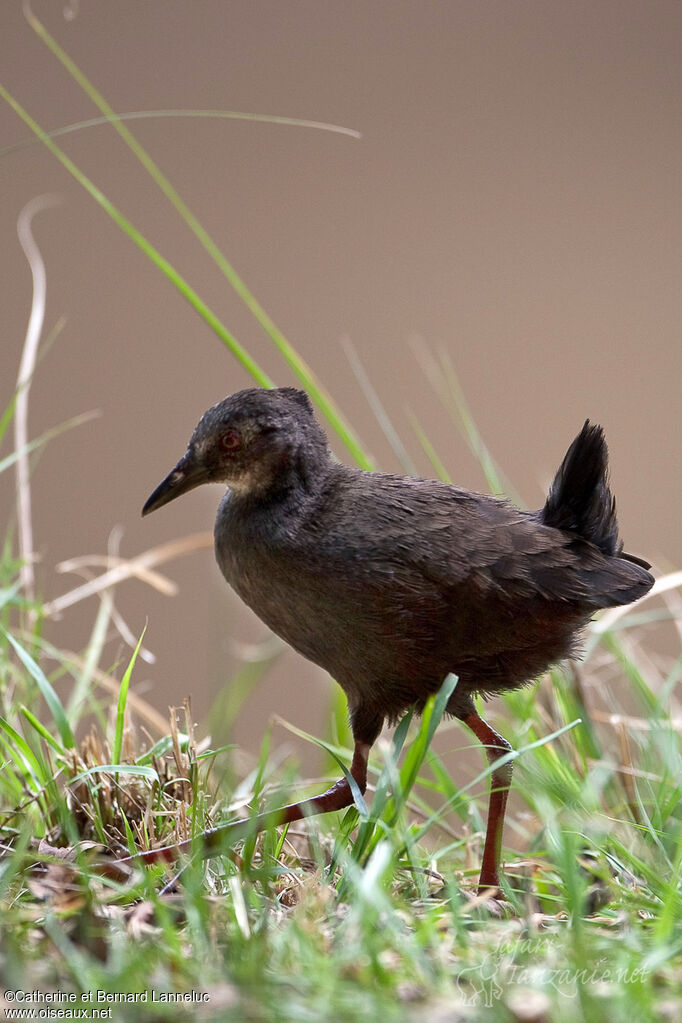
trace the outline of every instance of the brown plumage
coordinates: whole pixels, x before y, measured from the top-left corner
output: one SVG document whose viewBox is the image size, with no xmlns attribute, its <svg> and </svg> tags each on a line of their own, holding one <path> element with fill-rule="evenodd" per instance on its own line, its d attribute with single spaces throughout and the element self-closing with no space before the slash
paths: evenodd
<svg viewBox="0 0 682 1023">
<path fill-rule="evenodd" d="M 646 563 L 621 552 L 614 502 L 607 482 L 607 450 L 601 428 L 587 422 L 564 458 L 542 510 L 527 513 L 505 501 L 431 480 L 361 471 L 333 461 L 306 394 L 287 387 L 276 390 L 249 389 L 228 397 L 205 413 L 192 436 L 187 453 L 146 502 L 144 515 L 203 482 L 220 482 L 228 486 L 214 525 L 216 558 L 226 580 L 265 623 L 304 656 L 329 671 L 346 692 L 356 747 L 351 772 L 364 792 L 368 752 L 386 720 L 392 724 L 411 705 L 420 709 L 451 672 L 459 679 L 447 709 L 475 732 L 494 762 L 511 747 L 477 715 L 472 696 L 496 694 L 530 682 L 555 662 L 575 654 L 581 631 L 597 609 L 629 603 L 646 593 L 654 582 Z M 498 887 L 503 818 L 512 769 L 508 764 L 495 770 L 480 887 Z M 322 796 L 282 809 L 280 821 L 351 804 L 350 786 L 344 779 Z"/>
</svg>

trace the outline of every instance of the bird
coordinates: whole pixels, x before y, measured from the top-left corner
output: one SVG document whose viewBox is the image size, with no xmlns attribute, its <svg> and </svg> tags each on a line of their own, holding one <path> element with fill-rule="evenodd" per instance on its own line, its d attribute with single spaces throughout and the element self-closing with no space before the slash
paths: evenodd
<svg viewBox="0 0 682 1023">
<path fill-rule="evenodd" d="M 350 774 L 362 794 L 366 791 L 369 752 L 385 724 L 394 725 L 410 707 L 419 712 L 451 673 L 457 679 L 445 712 L 465 724 L 482 744 L 492 767 L 487 825 L 478 890 L 500 893 L 503 826 L 512 772 L 512 747 L 480 714 L 473 700 L 498 695 L 532 682 L 554 664 L 579 655 L 581 634 L 597 610 L 631 603 L 647 593 L 654 581 L 648 562 L 623 551 L 608 473 L 608 452 L 602 428 L 587 420 L 565 455 L 541 510 L 524 511 L 505 499 L 474 492 L 437 480 L 362 470 L 335 460 L 307 392 L 291 387 L 241 389 L 209 408 L 199 420 L 185 453 L 143 505 L 145 516 L 205 482 L 227 487 L 218 508 L 214 532 L 216 561 L 227 583 L 272 631 L 307 659 L 325 669 L 345 691 L 354 746 Z M 355 799 L 346 775 L 325 792 L 259 817 L 257 825 L 281 824 L 352 805 Z M 219 828 L 205 834 L 206 856 L 215 843 Z M 146 853 L 146 859 L 162 858 L 157 850 Z"/>
</svg>

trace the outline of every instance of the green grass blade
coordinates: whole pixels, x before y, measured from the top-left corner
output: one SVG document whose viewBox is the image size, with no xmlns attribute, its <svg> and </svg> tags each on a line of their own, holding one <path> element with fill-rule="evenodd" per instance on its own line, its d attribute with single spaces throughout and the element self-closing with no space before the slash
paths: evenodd
<svg viewBox="0 0 682 1023">
<path fill-rule="evenodd" d="M 64 747 L 60 744 L 43 724 L 36 717 L 27 707 L 21 704 L 20 709 L 22 714 L 31 726 L 37 733 L 44 740 L 60 755 L 64 755 L 65 751 Z"/>
<path fill-rule="evenodd" d="M 0 589 L 0 610 L 7 604 L 25 605 L 26 602 L 19 595 L 22 590 L 22 581 L 19 577 L 12 585 L 4 589 Z"/>
<path fill-rule="evenodd" d="M 474 418 L 449 355 L 446 351 L 441 351 L 441 368 L 448 385 L 459 421 L 470 446 L 485 474 L 488 484 L 494 494 L 506 495 L 512 498 L 521 508 L 524 504 L 492 455 Z"/>
<path fill-rule="evenodd" d="M 93 766 L 79 773 L 70 780 L 71 785 L 85 778 L 98 774 L 105 773 L 116 775 L 122 774 L 133 776 L 145 777 L 153 781 L 158 779 L 158 774 L 153 768 L 136 764 L 130 764 L 110 763 Z"/>
<path fill-rule="evenodd" d="M 0 83 L 0 95 L 69 172 L 106 212 L 110 217 L 164 274 L 230 350 L 249 373 L 261 386 L 272 387 L 273 383 L 264 371 L 239 343 L 214 313 L 168 260 L 151 244 L 101 191 L 48 136 L 11 94 Z"/>
<path fill-rule="evenodd" d="M 476 815 L 479 819 L 475 821 L 475 826 L 480 827 L 482 823 L 476 809 L 475 804 L 453 781 L 438 755 L 431 749 L 428 755 L 428 763 L 437 783 L 435 791 L 447 798 L 449 807 L 459 816 L 463 823 L 469 823 L 471 811 L 476 811 Z"/>
<path fill-rule="evenodd" d="M 67 749 L 74 749 L 76 745 L 75 739 L 69 724 L 63 707 L 57 694 L 39 666 L 28 653 L 16 640 L 10 633 L 3 630 L 5 634 L 23 665 L 37 684 L 54 720 L 62 740 L 63 746 Z"/>
<path fill-rule="evenodd" d="M 550 742 L 571 730 L 581 723 L 580 719 L 576 719 L 551 733 L 506 754 L 485 769 L 470 782 L 458 790 L 456 799 L 460 798 L 461 794 L 473 789 L 482 781 L 489 777 L 493 771 L 507 763 L 514 761 L 528 752 L 544 747 Z M 415 839 L 420 840 L 426 833 L 438 820 L 449 807 L 449 800 L 435 812 L 420 826 Z"/>
<path fill-rule="evenodd" d="M 26 11 L 27 19 L 32 28 L 111 124 L 180 215 L 226 278 L 234 290 L 275 345 L 286 362 L 309 393 L 325 417 L 359 465 L 364 468 L 374 468 L 372 463 L 354 432 L 311 369 L 294 348 L 258 301 L 220 249 L 149 154 L 120 119 L 107 101 L 31 11 Z M 44 133 L 43 142 L 58 149 L 49 137 Z"/>
<path fill-rule="evenodd" d="M 330 710 L 328 718 L 328 729 L 326 738 L 332 746 L 353 748 L 353 739 L 349 721 L 347 698 L 341 687 L 337 685 L 332 688 L 330 695 Z"/>
<path fill-rule="evenodd" d="M 641 706 L 646 714 L 658 718 L 663 715 L 664 710 L 656 693 L 652 690 L 635 662 L 628 654 L 621 643 L 609 632 L 603 632 L 600 637 L 603 645 L 612 654 L 622 667 L 631 685 L 632 690 L 638 698 Z"/>
<path fill-rule="evenodd" d="M 435 731 L 445 712 L 447 704 L 457 684 L 457 676 L 448 674 L 437 693 L 427 701 L 422 716 L 418 733 L 408 749 L 402 768 L 397 769 L 397 760 L 406 736 L 410 719 L 407 714 L 396 731 L 396 741 L 386 761 L 378 782 L 369 818 L 359 831 L 353 850 L 353 859 L 365 862 L 382 838 L 382 832 L 393 828 L 411 792 L 427 753 Z M 388 796 L 389 787 L 393 793 Z"/>
<path fill-rule="evenodd" d="M 74 728 L 87 698 L 91 693 L 93 678 L 98 666 L 100 658 L 106 642 L 114 602 L 113 587 L 102 591 L 99 595 L 99 606 L 88 643 L 85 650 L 83 667 L 77 674 L 76 683 L 72 690 L 66 707 L 67 717 Z"/>
<path fill-rule="evenodd" d="M 214 749 L 210 749 L 196 755 L 196 761 L 198 762 L 207 759 L 214 758 L 221 754 L 238 748 L 236 744 L 232 743 L 228 743 Z"/>
<path fill-rule="evenodd" d="M 114 740 L 112 746 L 112 760 L 116 763 L 120 762 L 122 748 L 128 690 L 131 676 L 146 630 L 145 625 L 122 679 L 118 697 Z"/>
<path fill-rule="evenodd" d="M 348 754 L 346 750 L 323 741 L 286 721 L 282 720 L 281 724 L 289 731 L 323 750 L 340 768 L 344 776 L 349 783 L 356 807 L 358 807 L 363 816 L 367 816 L 368 812 L 364 799 L 355 780 L 350 773 L 342 758 Z"/>
<path fill-rule="evenodd" d="M 221 687 L 211 705 L 208 715 L 208 729 L 214 741 L 231 740 L 234 723 L 243 706 L 263 680 L 269 669 L 282 654 L 284 647 L 279 639 L 275 645 L 266 644 L 256 657 L 244 661 L 229 681 Z"/>
<path fill-rule="evenodd" d="M 95 411 L 80 414 L 46 431 L 37 438 L 0 460 L 0 473 L 11 467 L 18 459 L 44 445 L 62 433 L 98 417 L 99 413 Z"/>
<path fill-rule="evenodd" d="M 523 504 L 491 454 L 474 419 L 448 354 L 442 351 L 438 362 L 423 341 L 417 341 L 412 345 L 415 356 L 429 382 L 446 410 L 467 440 L 470 448 L 482 468 L 489 486 L 493 493 L 497 495 L 505 494 L 522 508 Z"/>
<path fill-rule="evenodd" d="M 404 765 L 401 771 L 401 781 L 406 788 L 408 793 L 412 787 L 429 748 L 437 727 L 446 711 L 447 704 L 455 690 L 458 680 L 456 675 L 448 673 L 437 694 L 429 700 L 423 714 L 420 730 L 415 740 L 411 745 L 406 756 Z"/>
<path fill-rule="evenodd" d="M 416 466 L 402 441 L 365 368 L 362 360 L 350 337 L 344 337 L 341 342 L 355 377 L 373 414 L 382 432 L 404 472 L 411 475 L 419 475 Z"/>
<path fill-rule="evenodd" d="M 18 391 L 15 391 L 7 406 L 0 417 L 0 443 L 7 429 L 14 417 L 18 395 Z"/>
<path fill-rule="evenodd" d="M 49 775 L 46 775 L 45 766 L 39 761 L 34 752 L 26 741 L 4 718 L 0 716 L 0 729 L 7 737 L 5 743 L 20 771 L 27 780 L 31 778 L 34 783 L 33 791 L 38 791 L 49 779 Z"/>
<path fill-rule="evenodd" d="M 135 763 L 139 765 L 145 765 L 150 764 L 155 757 L 160 757 L 173 750 L 173 739 L 169 734 L 160 739 L 148 750 L 137 758 Z M 183 733 L 179 733 L 178 738 L 181 751 L 186 751 L 189 741 L 189 737 Z"/>
<path fill-rule="evenodd" d="M 453 481 L 439 457 L 433 445 L 426 434 L 415 414 L 409 413 L 409 417 L 411 425 L 420 443 L 439 479 L 451 485 Z"/>
</svg>

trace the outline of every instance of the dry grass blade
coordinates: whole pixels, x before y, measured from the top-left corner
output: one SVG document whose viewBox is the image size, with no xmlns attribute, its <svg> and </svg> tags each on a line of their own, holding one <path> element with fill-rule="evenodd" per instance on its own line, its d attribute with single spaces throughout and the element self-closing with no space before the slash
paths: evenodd
<svg viewBox="0 0 682 1023">
<path fill-rule="evenodd" d="M 58 564 L 55 569 L 59 573 L 78 573 L 85 569 L 93 567 L 102 567 L 109 570 L 122 565 L 134 564 L 134 573 L 136 577 L 161 593 L 168 596 L 175 596 L 179 590 L 176 583 L 157 572 L 133 562 L 129 559 L 108 555 L 84 555 L 66 560 Z"/>
<path fill-rule="evenodd" d="M 103 606 L 102 612 L 111 622 L 125 643 L 134 650 L 137 644 L 137 637 L 115 605 L 112 589 L 105 589 L 98 594 Z M 125 559 L 119 558 L 114 551 L 105 556 L 87 556 L 71 559 L 56 567 L 56 571 L 69 570 L 89 581 L 94 578 L 94 574 L 81 565 L 95 564 L 113 567 L 118 564 L 125 563 Z M 145 569 L 136 574 L 138 578 L 168 596 L 175 596 L 178 591 L 178 586 L 159 574 Z M 157 661 L 155 655 L 144 646 L 139 649 L 139 657 L 151 665 Z M 106 639 L 105 621 L 101 632 L 102 640 Z"/>
<path fill-rule="evenodd" d="M 344 352 L 356 379 L 382 431 L 404 471 L 412 475 L 418 475 L 418 471 L 402 441 L 365 369 L 356 347 L 349 336 L 342 336 L 341 342 Z"/>
<path fill-rule="evenodd" d="M 677 633 L 679 639 L 682 641 L 682 597 L 677 588 L 670 588 L 660 594 L 664 603 L 670 613 L 672 621 Z"/>
<path fill-rule="evenodd" d="M 127 700 L 129 707 L 150 727 L 157 733 L 162 736 L 168 733 L 168 720 L 145 700 L 129 690 Z M 44 654 L 60 664 L 69 664 L 81 672 L 85 667 L 85 658 L 70 650 L 45 647 Z M 93 680 L 112 697 L 117 698 L 120 690 L 120 681 L 114 678 L 99 668 L 95 668 L 92 673 Z"/>
<path fill-rule="evenodd" d="M 185 803 L 189 804 L 192 800 L 192 789 L 189 779 L 190 763 L 190 759 L 188 755 L 182 751 L 181 747 L 177 721 L 177 708 L 173 707 L 170 711 L 170 732 L 172 740 L 172 750 L 176 768 L 182 787 L 183 799 Z M 189 716 L 187 713 L 187 703 L 185 703 L 185 716 L 189 721 Z M 189 837 L 185 828 L 183 831 L 183 838 Z"/>
<path fill-rule="evenodd" d="M 617 713 L 612 713 L 596 710 L 590 714 L 597 721 L 608 724 L 615 728 L 619 728 L 623 723 L 627 728 L 639 731 L 648 732 L 653 728 L 659 726 L 646 719 L 625 714 Z M 682 731 L 682 718 L 676 717 L 671 717 L 668 722 L 672 728 L 678 731 Z"/>
<path fill-rule="evenodd" d="M 45 615 L 51 617 L 61 612 L 67 608 L 124 580 L 139 576 L 140 572 L 157 565 L 200 549 L 213 547 L 213 536 L 209 531 L 198 533 L 154 547 L 134 558 L 117 565 L 90 582 L 82 585 L 45 604 L 44 609 Z"/>
<path fill-rule="evenodd" d="M 35 367 L 44 320 L 46 297 L 46 276 L 45 265 L 31 230 L 32 219 L 38 213 L 57 204 L 59 200 L 55 196 L 44 195 L 32 199 L 23 209 L 18 217 L 17 230 L 19 240 L 31 270 L 33 285 L 31 309 L 17 382 L 17 395 L 14 424 L 15 434 L 15 449 L 20 454 L 16 462 L 18 535 L 19 551 L 22 562 L 20 573 L 24 594 L 30 602 L 35 599 L 35 583 L 33 567 L 33 541 L 28 444 L 28 402 L 30 386 Z"/>
<path fill-rule="evenodd" d="M 123 112 L 115 114 L 118 121 L 177 119 L 205 119 L 230 120 L 304 128 L 344 135 L 358 140 L 362 138 L 361 133 L 354 129 L 331 123 L 291 117 L 227 110 L 178 108 L 176 109 L 154 109 Z M 110 118 L 104 116 L 91 118 L 62 126 L 46 133 L 51 140 L 69 134 L 80 132 L 96 127 L 110 124 Z M 0 148 L 0 159 L 9 155 L 39 144 L 35 137 L 28 137 L 19 141 Z"/>
<path fill-rule="evenodd" d="M 621 721 L 617 728 L 617 732 L 622 764 L 615 770 L 625 793 L 628 805 L 634 821 L 642 827 L 642 820 L 638 805 L 636 789 L 634 783 L 635 770 L 633 764 L 629 739 L 625 724 Z"/>
</svg>

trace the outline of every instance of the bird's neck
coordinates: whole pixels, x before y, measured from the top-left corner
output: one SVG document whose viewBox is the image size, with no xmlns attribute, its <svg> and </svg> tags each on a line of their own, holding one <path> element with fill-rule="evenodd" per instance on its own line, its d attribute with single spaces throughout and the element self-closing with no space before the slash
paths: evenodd
<svg viewBox="0 0 682 1023">
<path fill-rule="evenodd" d="M 266 507 L 295 507 L 313 498 L 323 487 L 332 464 L 326 445 L 306 443 L 300 447 L 277 453 L 272 459 L 259 462 L 252 472 L 236 483 L 231 481 L 228 485 L 232 494 L 233 510 L 237 504 L 245 512 L 252 511 L 255 506 Z"/>
</svg>

